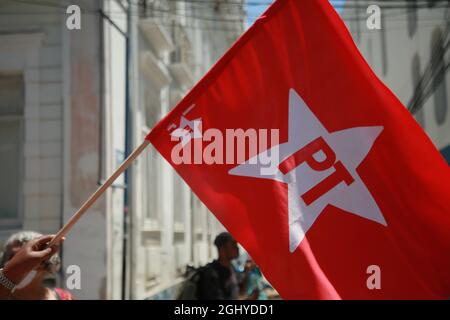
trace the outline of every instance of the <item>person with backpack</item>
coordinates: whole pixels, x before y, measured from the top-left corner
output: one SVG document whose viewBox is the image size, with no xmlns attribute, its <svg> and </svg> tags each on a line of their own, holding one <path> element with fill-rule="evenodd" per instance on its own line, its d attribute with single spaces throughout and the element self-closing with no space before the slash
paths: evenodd
<svg viewBox="0 0 450 320">
<path fill-rule="evenodd" d="M 177 299 L 188 300 L 194 299 L 203 300 L 234 300 L 243 299 L 254 300 L 258 298 L 259 294 L 258 290 L 247 296 L 246 293 L 246 288 L 248 272 L 244 272 L 243 276 L 239 279 L 238 275 L 233 266 L 232 261 L 239 257 L 239 248 L 235 239 L 227 232 L 221 232 L 215 239 L 214 243 L 218 251 L 218 258 L 193 272 L 188 278 L 178 295 Z"/>
</svg>

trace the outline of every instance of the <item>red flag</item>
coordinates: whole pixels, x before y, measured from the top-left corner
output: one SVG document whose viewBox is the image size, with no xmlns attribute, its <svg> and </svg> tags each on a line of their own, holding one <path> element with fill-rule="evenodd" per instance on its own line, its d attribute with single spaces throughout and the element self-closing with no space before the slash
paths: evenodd
<svg viewBox="0 0 450 320">
<path fill-rule="evenodd" d="M 327 0 L 279 0 L 246 32 L 191 91 L 146 137 L 176 170 L 209 209 L 248 251 L 271 283 L 285 299 L 352 299 L 447 298 L 450 294 L 450 175 L 448 165 L 406 109 L 375 75 L 359 53 L 346 28 Z"/>
</svg>

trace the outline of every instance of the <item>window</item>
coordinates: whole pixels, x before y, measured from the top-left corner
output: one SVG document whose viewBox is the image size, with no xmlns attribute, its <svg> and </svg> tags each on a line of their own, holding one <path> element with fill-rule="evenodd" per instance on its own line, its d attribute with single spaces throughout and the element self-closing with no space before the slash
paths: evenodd
<svg viewBox="0 0 450 320">
<path fill-rule="evenodd" d="M 418 12 L 417 7 L 417 1 L 415 0 L 411 0 L 409 1 L 408 2 L 408 31 L 409 37 L 413 37 L 417 30 L 417 16 Z"/>
<path fill-rule="evenodd" d="M 355 2 L 355 11 L 354 11 L 356 19 L 355 21 L 356 29 L 356 42 L 358 42 L 359 44 L 361 37 L 361 31 L 359 11 L 360 10 L 358 6 L 358 2 L 356 0 Z"/>
<path fill-rule="evenodd" d="M 424 114 L 422 101 L 423 89 L 420 83 L 421 76 L 420 67 L 420 61 L 419 57 L 416 53 L 412 61 L 412 79 L 413 93 L 414 105 L 412 105 L 411 112 L 415 115 L 417 122 L 422 126 L 420 127 L 425 128 L 424 118 Z"/>
<path fill-rule="evenodd" d="M 22 150 L 23 138 L 22 121 L 24 101 L 24 81 L 22 75 L 16 75 L 0 74 L 0 178 L 0 220 L 1 226 L 6 228 L 19 227 L 21 218 L 22 162 Z"/>
<path fill-rule="evenodd" d="M 159 229 L 160 225 L 160 212 L 159 208 L 160 186 L 160 181 L 158 171 L 158 165 L 160 162 L 157 155 L 156 151 L 152 148 L 147 148 L 145 153 L 143 154 L 144 166 L 144 177 L 143 182 L 144 192 L 145 196 L 143 197 L 144 201 L 146 224 L 151 229 Z M 148 132 L 147 127 L 142 131 Z"/>
<path fill-rule="evenodd" d="M 450 165 L 450 145 L 448 145 L 448 146 L 444 148 L 441 150 L 440 150 L 442 155 L 443 155 L 449 165 Z"/>
<path fill-rule="evenodd" d="M 173 194 L 174 224 L 174 230 L 177 232 L 184 232 L 185 219 L 186 207 L 186 202 L 185 187 L 184 182 L 176 172 L 173 175 Z"/>
<path fill-rule="evenodd" d="M 428 8 L 434 7 L 436 4 L 437 0 L 427 0 L 427 4 Z"/>
<path fill-rule="evenodd" d="M 205 226 L 205 220 L 206 218 L 205 211 L 202 204 L 198 198 L 194 196 L 193 201 L 193 232 L 196 240 L 200 240 L 202 239 Z"/>
<path fill-rule="evenodd" d="M 367 41 L 367 55 L 369 64 L 373 67 L 374 67 L 373 58 L 373 53 L 372 42 L 372 38 L 368 38 Z"/>
<path fill-rule="evenodd" d="M 161 160 L 154 148 L 147 148 L 143 155 L 143 169 L 144 179 L 142 179 L 143 183 L 143 191 L 145 195 L 143 198 L 144 213 L 145 223 L 146 227 L 154 231 L 159 230 L 161 221 L 160 205 L 161 174 L 160 176 L 161 164 Z M 145 123 L 142 129 L 143 138 L 145 137 L 158 120 L 160 115 L 160 90 L 147 89 L 142 92 L 144 101 L 146 101 L 144 109 L 144 118 Z M 142 88 L 148 87 L 147 81 L 143 81 L 141 85 L 143 86 Z"/>
<path fill-rule="evenodd" d="M 447 112 L 447 99 L 446 84 L 445 73 L 444 50 L 443 38 L 441 30 L 438 28 L 433 32 L 431 46 L 431 54 L 432 60 L 431 65 L 433 77 L 432 82 L 432 87 L 434 90 L 434 94 L 433 98 L 434 102 L 434 113 L 436 122 L 438 125 L 442 125 L 445 123 Z"/>
<path fill-rule="evenodd" d="M 380 34 L 381 38 L 381 46 L 382 66 L 382 71 L 384 76 L 386 76 L 388 71 L 388 67 L 387 46 L 386 31 L 387 25 L 384 16 L 383 12 L 380 17 L 381 21 L 381 30 Z"/>
</svg>

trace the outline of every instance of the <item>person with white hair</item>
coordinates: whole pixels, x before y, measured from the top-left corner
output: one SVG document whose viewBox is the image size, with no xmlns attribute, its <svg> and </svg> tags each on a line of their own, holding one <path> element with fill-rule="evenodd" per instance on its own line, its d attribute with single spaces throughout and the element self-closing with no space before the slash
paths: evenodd
<svg viewBox="0 0 450 320">
<path fill-rule="evenodd" d="M 28 271 L 22 275 L 21 279 L 7 279 L 14 283 L 15 287 L 13 291 L 12 298 L 16 299 L 37 300 L 71 300 L 73 299 L 70 293 L 59 288 L 52 289 L 44 286 L 44 281 L 48 276 L 57 272 L 61 266 L 61 261 L 59 256 L 56 252 L 57 248 L 54 247 L 45 249 L 47 243 L 51 240 L 53 236 L 43 236 L 42 234 L 32 231 L 22 231 L 11 235 L 6 242 L 1 262 L 0 277 L 9 274 L 14 274 L 20 266 L 12 266 L 10 265 L 18 255 L 24 255 L 24 249 L 28 251 L 28 255 L 35 256 L 35 263 Z M 39 255 L 35 252 L 41 252 Z M 40 256 L 37 259 L 36 255 Z M 23 279 L 24 275 L 27 278 Z M 31 247 L 28 245 L 32 243 Z M 47 252 L 47 254 L 42 253 Z"/>
</svg>

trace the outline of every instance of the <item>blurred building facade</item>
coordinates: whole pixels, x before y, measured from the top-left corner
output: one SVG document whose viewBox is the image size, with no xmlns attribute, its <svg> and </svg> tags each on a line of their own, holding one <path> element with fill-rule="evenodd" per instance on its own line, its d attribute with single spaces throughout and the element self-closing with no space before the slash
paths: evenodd
<svg viewBox="0 0 450 320">
<path fill-rule="evenodd" d="M 351 33 L 356 44 L 366 60 L 380 79 L 388 86 L 411 112 L 430 138 L 450 164 L 450 75 L 448 71 L 450 60 L 449 44 L 450 38 L 450 2 L 446 0 L 374 1 L 357 0 L 347 0 L 342 15 Z M 368 5 L 378 5 L 381 10 L 381 29 L 370 30 L 367 26 L 367 19 L 371 14 L 367 13 Z"/>
<path fill-rule="evenodd" d="M 169 111 L 243 32 L 244 24 L 243 4 L 212 0 L 208 2 L 160 0 L 122 1 L 118 0 L 90 1 L 27 1 L 1 0 L 0 5 L 0 167 L 2 179 L 0 183 L 0 243 L 4 242 L 9 235 L 20 230 L 34 230 L 44 233 L 55 233 L 143 139 L 156 122 Z M 72 290 L 75 297 L 89 299 L 147 299 L 170 298 L 183 279 L 182 275 L 187 264 L 200 265 L 214 257 L 213 238 L 223 227 L 150 145 L 131 167 L 127 175 L 121 177 L 80 221 L 68 236 L 62 252 L 63 268 L 55 278 L 57 285 L 65 288 L 66 268 L 70 265 L 78 265 L 81 271 L 81 290 Z M 66 23 L 70 14 L 65 12 L 70 3 L 81 7 L 81 30 L 68 30 Z"/>
</svg>

